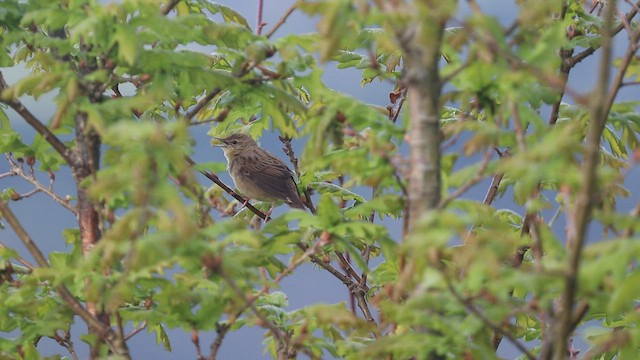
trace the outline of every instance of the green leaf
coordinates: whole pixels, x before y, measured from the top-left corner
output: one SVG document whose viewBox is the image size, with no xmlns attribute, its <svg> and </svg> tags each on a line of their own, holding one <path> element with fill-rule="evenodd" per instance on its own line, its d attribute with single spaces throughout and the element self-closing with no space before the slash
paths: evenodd
<svg viewBox="0 0 640 360">
<path fill-rule="evenodd" d="M 171 346 L 169 337 L 164 328 L 161 324 L 155 324 L 154 326 L 150 327 L 149 328 L 149 332 L 155 332 L 156 336 L 156 343 L 159 344 L 163 345 L 164 349 L 167 351 L 171 351 Z"/>
<path fill-rule="evenodd" d="M 367 201 L 361 196 L 351 191 L 337 185 L 331 183 L 321 182 L 312 182 L 307 185 L 311 188 L 318 191 L 321 194 L 327 194 L 338 198 L 354 200 L 358 203 L 363 203 Z"/>
<path fill-rule="evenodd" d="M 636 270 L 624 279 L 621 284 L 618 285 L 611 296 L 609 303 L 607 307 L 607 311 L 610 315 L 615 316 L 621 312 L 633 309 L 635 303 L 640 297 L 640 288 L 638 284 L 640 280 L 640 271 Z"/>
<path fill-rule="evenodd" d="M 329 228 L 337 224 L 341 218 L 341 213 L 339 208 L 336 203 L 332 200 L 332 197 L 327 194 L 322 194 L 319 201 L 317 209 L 317 215 L 323 228 Z"/>
<path fill-rule="evenodd" d="M 130 31 L 128 27 L 120 26 L 115 29 L 114 41 L 118 44 L 118 59 L 128 65 L 135 65 L 142 47 L 141 46 L 138 41 L 138 37 L 136 36 L 134 31 Z"/>
</svg>

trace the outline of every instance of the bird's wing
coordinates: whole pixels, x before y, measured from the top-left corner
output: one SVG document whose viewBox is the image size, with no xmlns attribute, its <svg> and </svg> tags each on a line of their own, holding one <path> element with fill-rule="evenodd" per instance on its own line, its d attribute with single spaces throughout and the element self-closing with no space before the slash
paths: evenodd
<svg viewBox="0 0 640 360">
<path fill-rule="evenodd" d="M 291 171 L 280 159 L 259 148 L 255 153 L 248 155 L 251 157 L 242 162 L 242 166 L 238 170 L 245 175 L 245 178 L 254 183 L 254 186 L 258 187 L 273 197 L 283 200 L 293 207 L 304 208 L 301 200 Z"/>
</svg>

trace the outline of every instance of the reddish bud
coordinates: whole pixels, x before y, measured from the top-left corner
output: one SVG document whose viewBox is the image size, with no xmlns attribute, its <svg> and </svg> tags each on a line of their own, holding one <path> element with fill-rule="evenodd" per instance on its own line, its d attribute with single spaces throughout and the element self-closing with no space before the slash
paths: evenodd
<svg viewBox="0 0 640 360">
<path fill-rule="evenodd" d="M 15 189 L 11 189 L 10 192 L 11 192 L 10 196 L 11 200 L 16 201 L 22 199 L 22 195 L 19 194 Z"/>
</svg>

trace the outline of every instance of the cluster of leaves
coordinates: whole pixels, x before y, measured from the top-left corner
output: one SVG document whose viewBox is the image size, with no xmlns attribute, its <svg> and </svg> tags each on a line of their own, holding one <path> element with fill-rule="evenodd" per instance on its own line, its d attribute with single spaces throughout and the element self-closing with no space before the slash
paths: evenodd
<svg viewBox="0 0 640 360">
<path fill-rule="evenodd" d="M 33 267 L 14 250 L 0 246 L 0 332 L 19 335 L 0 339 L 0 356 L 39 358 L 37 343 L 42 336 L 55 339 L 75 356 L 73 345 L 64 339 L 79 314 L 60 289 L 65 288 L 123 341 L 118 343 L 96 329 L 83 338 L 96 358 L 111 351 L 127 358 L 126 340 L 138 333 L 124 334 L 122 323 L 153 331 L 166 349 L 172 348 L 165 328 L 191 330 L 199 357 L 198 331 L 216 331 L 210 357 L 214 357 L 227 332 L 256 325 L 267 331 L 266 347 L 275 358 L 294 357 L 299 351 L 314 359 L 326 353 L 343 358 L 405 358 L 435 355 L 441 358 L 494 358 L 504 337 L 525 357 L 548 356 L 563 310 L 558 304 L 574 271 L 578 291 L 570 304 L 575 305 L 575 325 L 594 319 L 600 325 L 589 338 L 593 357 L 609 358 L 637 352 L 640 335 L 635 327 L 639 246 L 632 236 L 639 230 L 637 215 L 616 211 L 616 201 L 631 192 L 624 187 L 628 166 L 637 154 L 640 120 L 637 101 L 614 103 L 621 81 L 613 85 L 597 166 L 598 197 L 590 221 L 608 230 L 596 242 L 578 250 L 582 266 L 572 268 L 572 232 L 560 233 L 540 214 L 556 207 L 571 230 L 585 183 L 586 134 L 594 121 L 587 94 L 571 93 L 576 104 L 563 103 L 570 69 L 601 46 L 605 22 L 576 1 L 523 3 L 516 24 L 508 29 L 478 9 L 444 34 L 441 76 L 444 86 L 440 134 L 443 143 L 459 143 L 442 156 L 442 202 L 408 229 L 407 172 L 412 167 L 400 150 L 415 133 L 408 126 L 407 97 L 399 30 L 422 22 L 411 2 L 396 5 L 342 0 L 300 2 L 293 6 L 310 16 L 319 16 L 318 34 L 287 34 L 276 40 L 257 34 L 236 10 L 204 0 L 181 1 L 129 0 L 102 5 L 99 1 L 10 0 L 0 3 L 0 65 L 26 74 L 9 86 L 2 79 L 0 101 L 27 119 L 30 115 L 19 99 L 53 94 L 56 108 L 50 118 L 26 120 L 39 134 L 28 144 L 9 119 L 7 108 L 0 108 L 0 150 L 49 172 L 72 171 L 78 196 L 66 202 L 79 217 L 78 227 L 62 233 L 72 251 L 48 254 L 49 266 Z M 210 122 L 212 137 L 241 131 L 258 138 L 267 130 L 307 141 L 297 171 L 300 189 L 317 205 L 317 212 L 291 211 L 255 229 L 248 209 L 239 212 L 224 192 L 200 183 L 188 159 L 195 148 L 190 128 Z M 289 312 L 285 294 L 276 291 L 280 281 L 307 260 L 350 289 L 363 317 L 341 305 L 312 305 Z M 368 105 L 324 85 L 321 61 L 335 61 L 339 68 L 362 69 L 362 85 L 375 86 L 377 80 L 395 83 L 389 107 Z M 623 76 L 636 76 L 638 30 L 631 10 L 626 21 L 614 26 L 630 37 L 631 55 L 611 64 Z M 463 191 L 491 177 L 492 187 L 483 203 L 462 198 Z M 87 138 L 92 139 L 97 163 L 75 161 L 87 147 Z M 391 239 L 389 226 L 380 225 L 404 221 L 402 239 Z M 8 174 L 38 182 L 13 160 Z M 493 199 L 507 195 L 514 200 L 510 209 L 495 209 Z M 98 218 L 97 230 L 91 238 L 84 210 Z M 197 164 L 202 173 L 222 170 L 221 164 Z M 456 163 L 480 154 L 483 160 L 460 166 Z M 450 4 L 437 7 L 444 14 L 453 13 Z M 380 257 L 379 266 L 368 268 L 372 257 Z M 5 191 L 4 200 L 16 199 L 13 191 Z M 380 315 L 371 316 L 373 305 Z"/>
</svg>

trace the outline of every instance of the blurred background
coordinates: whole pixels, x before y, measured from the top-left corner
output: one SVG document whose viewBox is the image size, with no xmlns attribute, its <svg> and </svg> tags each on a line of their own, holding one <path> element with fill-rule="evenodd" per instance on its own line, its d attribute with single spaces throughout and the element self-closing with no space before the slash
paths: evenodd
<svg viewBox="0 0 640 360">
<path fill-rule="evenodd" d="M 63 229 L 77 226 L 76 218 L 44 194 L 40 193 L 29 198 L 11 203 L 11 207 L 44 252 L 69 251 L 71 247 L 66 245 L 62 236 Z M 281 290 L 288 295 L 290 311 L 311 303 L 344 303 L 348 307 L 348 293 L 344 285 L 324 271 L 307 263 L 281 282 Z M 329 87 L 350 95 L 364 102 L 383 107 L 389 104 L 390 83 L 375 81 L 364 87 L 360 86 L 361 72 L 354 69 L 337 69 L 335 63 L 330 62 L 323 65 L 325 71 L 323 79 Z M 157 360 L 195 358 L 196 354 L 189 329 L 167 329 L 173 351 L 169 352 L 156 343 L 155 335 L 142 332 L 129 341 L 132 358 Z M 228 333 L 219 352 L 219 359 L 263 359 L 270 358 L 269 354 L 265 354 L 262 342 L 265 330 L 260 327 Z M 193 158 L 196 162 L 225 162 L 222 151 L 209 146 L 210 137 L 206 135 L 210 125 L 199 125 L 192 128 L 191 132 L 196 143 Z M 595 82 L 594 71 L 598 55 L 588 58 L 576 67 L 568 85 L 583 92 L 589 91 Z M 512 24 L 519 10 L 515 1 L 497 1 L 485 0 L 478 2 L 485 13 L 493 15 L 504 25 Z M 314 32 L 317 19 L 311 18 L 296 10 L 275 34 L 274 39 L 285 34 Z M 264 32 L 268 31 L 296 0 L 265 0 L 263 10 Z M 55 94 L 50 94 L 36 100 L 26 97 L 21 100 L 38 118 L 48 121 L 54 112 L 53 98 Z M 258 10 L 257 0 L 223 0 L 217 2 L 227 5 L 242 14 L 255 27 Z M 57 173 L 54 188 L 59 195 L 76 195 L 68 168 Z M 260 140 L 262 146 L 286 161 L 277 133 L 265 133 Z M 16 250 L 24 257 L 31 260 L 26 250 L 11 230 L 3 230 L 0 234 L 3 243 Z M 15 112 L 8 111 L 13 127 L 19 129 L 26 143 L 32 142 L 34 133 Z M 16 176 L 0 179 L 0 188 L 13 187 L 21 193 L 31 190 L 31 186 Z M 66 354 L 66 350 L 50 339 L 42 338 L 39 347 L 44 355 Z M 469 190 L 463 197 L 482 201 L 491 179 L 487 179 Z M 7 83 L 12 84 L 25 75 L 25 70 L 3 68 Z M 460 1 L 458 16 L 449 26 L 456 26 L 471 13 L 465 2 Z M 640 169 L 630 168 L 626 187 L 635 188 L 640 181 Z M 401 221 L 383 220 L 393 237 L 399 238 Z M 206 355 L 215 333 L 200 333 L 200 344 Z M 498 355 L 507 358 L 515 358 L 517 353 L 510 348 L 508 342 L 503 342 Z M 624 87 L 619 96 L 619 100 L 638 98 L 632 87 Z M 620 199 L 618 209 L 626 211 L 639 200 L 634 198 Z M 494 205 L 498 208 L 506 207 L 517 209 L 506 197 L 496 199 Z M 77 337 L 74 341 L 80 358 L 86 357 L 88 350 Z M 479 160 L 479 156 L 458 160 L 457 166 L 462 167 Z M 563 234 L 565 225 L 561 216 L 553 228 L 559 234 Z M 586 344 L 578 333 L 574 345 L 585 352 Z M 10 170 L 7 162 L 0 159 L 0 174 Z M 592 228 L 589 234 L 593 240 L 600 237 L 600 229 Z M 230 177 L 224 172 L 219 176 L 226 184 L 233 185 Z M 40 173 L 36 176 L 46 185 L 49 180 L 47 174 Z M 274 212 L 275 217 L 287 210 L 287 206 L 279 206 Z M 303 145 L 301 140 L 294 140 L 294 149 L 299 152 Z M 550 219 L 556 208 L 542 214 L 544 219 Z M 201 183 L 207 187 L 212 185 L 206 178 L 200 177 Z M 86 332 L 84 328 L 76 328 L 75 334 Z M 615 50 L 618 57 L 623 49 L 619 45 Z M 616 40 L 623 40 L 626 35 L 623 31 Z M 367 198 L 371 197 L 369 192 L 359 194 Z M 447 152 L 460 151 L 453 146 Z M 621 2 L 621 12 L 627 10 Z M 199 47 L 201 51 L 214 51 Z M 13 334 L 0 334 L 10 338 Z M 406 154 L 406 146 L 400 149 Z M 524 211 L 520 209 L 519 213 L 524 216 Z M 565 98 L 568 103 L 572 98 Z"/>
</svg>

